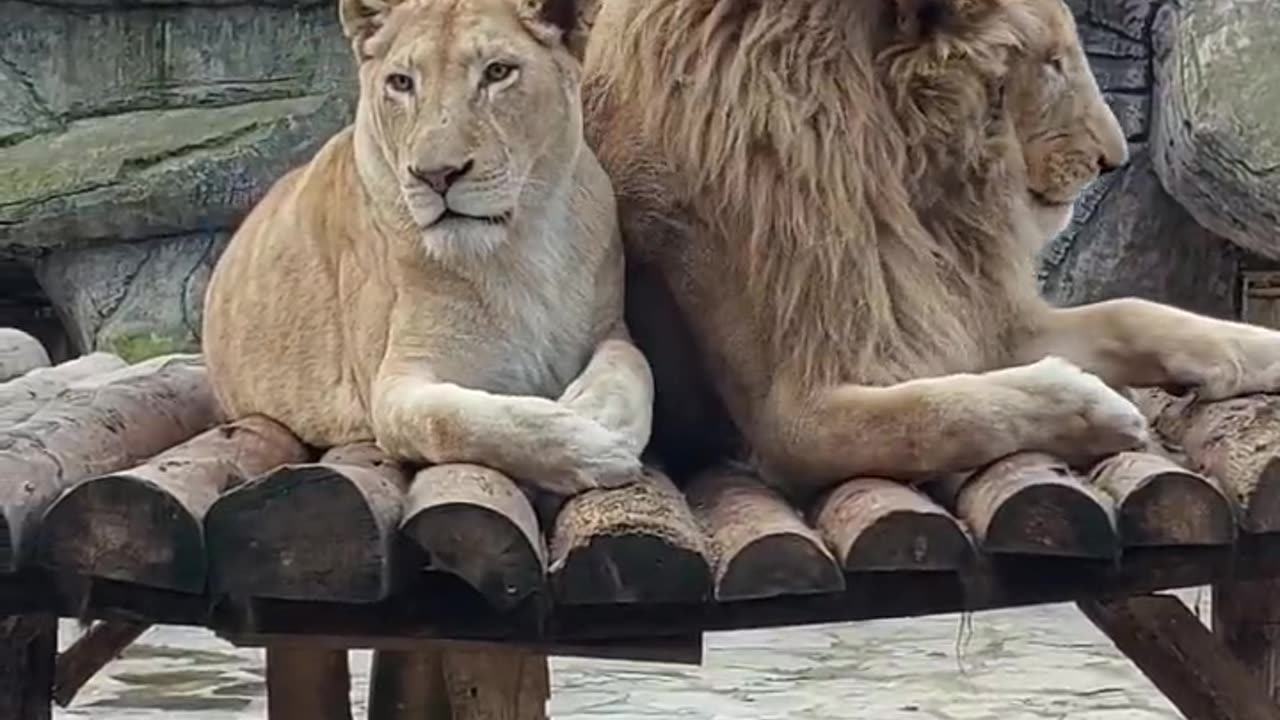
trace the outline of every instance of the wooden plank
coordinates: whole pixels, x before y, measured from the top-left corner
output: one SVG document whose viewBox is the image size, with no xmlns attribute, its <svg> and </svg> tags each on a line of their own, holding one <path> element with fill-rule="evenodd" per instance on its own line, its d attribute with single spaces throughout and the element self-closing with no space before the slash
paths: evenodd
<svg viewBox="0 0 1280 720">
<path fill-rule="evenodd" d="M 124 360 L 110 353 L 96 352 L 51 367 L 37 368 L 22 376 L 0 384 L 0 430 L 26 420 L 55 397 L 70 384 L 87 379 L 95 375 L 117 371 L 128 365 Z"/>
<path fill-rule="evenodd" d="M 1101 461 L 1090 471 L 1089 482 L 1112 498 L 1117 508 L 1117 522 L 1121 540 L 1125 547 L 1171 545 L 1217 545 L 1234 543 L 1237 533 L 1237 522 L 1232 504 L 1214 480 L 1190 471 L 1163 457 L 1145 452 L 1123 452 Z"/>
<path fill-rule="evenodd" d="M 38 550 L 39 562 L 54 572 L 97 577 L 196 594 L 203 593 L 207 578 L 207 556 L 203 531 L 204 515 L 222 492 L 282 464 L 306 462 L 310 452 L 282 425 L 258 415 L 217 426 L 128 470 L 88 478 L 75 485 L 50 506 L 42 520 Z"/>
<path fill-rule="evenodd" d="M 53 698 L 59 707 L 67 708 L 82 687 L 98 672 L 119 655 L 152 626 L 146 622 L 105 621 L 96 623 L 57 657 L 53 687 Z"/>
<path fill-rule="evenodd" d="M 444 653 L 442 667 L 453 720 L 546 720 L 550 690 L 547 658 L 543 655 L 509 650 L 497 651 L 458 650 Z"/>
<path fill-rule="evenodd" d="M 49 366 L 51 362 L 47 352 L 41 343 L 31 335 L 14 328 L 0 328 L 0 382 L 4 382 L 21 376 L 35 369 Z"/>
<path fill-rule="evenodd" d="M 686 491 L 693 513 L 708 537 L 707 545 L 714 571 L 714 597 L 721 601 L 740 600 L 784 595 L 835 592 L 844 590 L 844 578 L 840 568 L 816 532 L 804 524 L 799 515 L 782 496 L 749 473 L 729 468 L 720 468 L 703 473 L 694 479 Z"/>
<path fill-rule="evenodd" d="M 49 720 L 52 716 L 52 691 L 57 643 L 57 619 L 52 614 L 0 617 L 0 718 L 7 720 Z"/>
<path fill-rule="evenodd" d="M 523 491 L 511 480 L 496 470 L 469 464 L 448 464 L 426 468 L 416 474 L 409 489 L 401 532 L 425 552 L 428 569 L 454 574 L 475 589 L 496 609 L 507 610 L 545 588 L 547 553 L 534 509 Z"/>
<path fill-rule="evenodd" d="M 351 720 L 350 699 L 350 678 L 347 652 L 343 650 L 325 650 L 296 645 L 268 646 L 266 654 L 268 719 L 273 720 Z"/>
<path fill-rule="evenodd" d="M 359 443 L 326 451 L 319 463 L 286 465 L 235 488 L 216 499 L 205 516 L 205 530 L 210 561 L 210 586 L 215 595 L 364 603 L 375 602 L 388 596 L 392 590 L 394 545 L 408 482 L 408 471 L 372 443 Z"/>
<path fill-rule="evenodd" d="M 1241 526 L 1245 531 L 1258 533 L 1280 531 L 1280 395 L 1250 395 L 1208 403 L 1195 403 L 1158 394 L 1149 394 L 1143 410 L 1154 414 L 1153 425 L 1159 434 L 1180 447 L 1192 469 L 1217 480 L 1238 508 Z"/>
<path fill-rule="evenodd" d="M 453 720 L 443 668 L 444 648 L 427 646 L 413 651 L 395 650 L 377 650 L 373 656 L 368 694 L 368 720 Z"/>
<path fill-rule="evenodd" d="M 1237 578 L 1232 581 L 1213 585 L 1211 601 L 1213 632 L 1245 670 L 1274 701 L 1280 702 L 1280 578 L 1262 578 L 1251 580 Z"/>
<path fill-rule="evenodd" d="M 566 501 L 557 516 L 550 544 L 550 578 L 556 602 L 567 605 L 633 603 L 683 603 L 703 601 L 711 595 L 712 580 L 705 540 L 683 495 L 664 474 L 648 468 L 642 480 L 624 488 L 588 491 Z"/>
<path fill-rule="evenodd" d="M 119 471 L 208 429 L 222 419 L 199 358 L 188 356 L 166 356 L 77 382 L 26 421 L 0 432 L 0 573 L 13 572 L 29 561 L 39 519 L 59 494 L 78 481 L 95 475 Z"/>
<path fill-rule="evenodd" d="M 950 478 L 931 484 L 930 489 L 940 501 L 969 525 L 982 551 L 991 554 L 1021 554 L 1082 558 L 1113 559 L 1119 554 L 1120 547 L 1116 530 L 1114 508 L 1110 500 L 1078 479 L 1065 463 L 1043 453 L 1022 451 L 999 460 L 962 481 Z"/>
<path fill-rule="evenodd" d="M 954 571 L 968 566 L 974 558 L 974 549 L 968 534 L 961 524 L 940 506 L 915 489 L 882 478 L 857 478 L 839 486 L 819 500 L 811 513 L 814 523 L 846 572 L 885 571 Z"/>
<path fill-rule="evenodd" d="M 1149 595 L 1103 601 L 1093 600 L 1078 603 L 1083 612 L 1187 718 L 1195 720 L 1280 720 L 1280 708 L 1258 682 L 1217 640 L 1192 612 L 1176 597 Z"/>
</svg>

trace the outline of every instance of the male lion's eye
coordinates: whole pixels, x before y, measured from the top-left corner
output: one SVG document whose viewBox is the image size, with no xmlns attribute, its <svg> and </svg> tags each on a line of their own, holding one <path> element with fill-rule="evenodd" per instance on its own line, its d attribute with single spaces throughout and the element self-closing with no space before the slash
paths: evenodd
<svg viewBox="0 0 1280 720">
<path fill-rule="evenodd" d="M 1048 65 L 1056 72 L 1061 74 L 1065 72 L 1065 62 L 1062 56 L 1058 55 L 1054 55 L 1048 58 Z"/>
<path fill-rule="evenodd" d="M 386 81 L 388 87 L 395 92 L 403 93 L 407 93 L 412 91 L 414 87 L 414 80 L 409 76 L 402 73 L 392 73 L 387 76 Z"/>
<path fill-rule="evenodd" d="M 491 84 L 500 82 L 510 77 L 517 69 L 514 65 L 508 63 L 496 62 L 491 62 L 484 69 L 484 79 L 486 83 Z"/>
</svg>

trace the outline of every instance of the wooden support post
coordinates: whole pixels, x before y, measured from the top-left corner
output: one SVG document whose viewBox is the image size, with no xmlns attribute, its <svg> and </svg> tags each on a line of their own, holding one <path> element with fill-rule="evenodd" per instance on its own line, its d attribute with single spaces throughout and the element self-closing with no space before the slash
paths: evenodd
<svg viewBox="0 0 1280 720">
<path fill-rule="evenodd" d="M 1213 631 L 1246 670 L 1252 674 L 1275 701 L 1280 702 L 1280 578 L 1250 581 L 1239 581 L 1214 585 L 1211 599 Z"/>
<path fill-rule="evenodd" d="M 7 720 L 49 720 L 52 715 L 52 692 L 57 644 L 57 618 L 51 615 L 24 615 L 0 619 L 0 718 Z"/>
<path fill-rule="evenodd" d="M 98 672 L 121 653 L 150 627 L 148 623 L 120 621 L 105 621 L 96 624 L 57 657 L 53 691 L 53 698 L 59 707 L 67 707 L 81 688 Z"/>
<path fill-rule="evenodd" d="M 1232 657 L 1177 597 L 1148 595 L 1105 601 L 1090 600 L 1079 603 L 1080 608 L 1189 720 L 1280 720 L 1280 709 L 1237 659 Z"/>
<path fill-rule="evenodd" d="M 421 650 L 377 650 L 374 654 L 370 677 L 368 705 L 368 720 L 452 720 L 452 714 L 443 672 L 443 650 L 439 647 L 428 646 Z"/>
<path fill-rule="evenodd" d="M 352 720 L 350 705 L 350 680 L 347 651 L 314 647 L 303 644 L 271 645 L 267 649 L 268 720 Z"/>
<path fill-rule="evenodd" d="M 547 720 L 546 706 L 549 699 L 549 675 L 546 656 L 514 648 L 473 646 L 465 648 L 443 644 L 410 651 L 378 651 L 375 655 L 371 676 L 368 720 Z"/>
</svg>

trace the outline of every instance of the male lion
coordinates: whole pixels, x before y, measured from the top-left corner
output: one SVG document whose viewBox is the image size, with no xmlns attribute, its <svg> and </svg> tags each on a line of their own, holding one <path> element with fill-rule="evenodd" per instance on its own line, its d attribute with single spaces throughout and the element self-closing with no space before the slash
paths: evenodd
<svg viewBox="0 0 1280 720">
<path fill-rule="evenodd" d="M 588 138 L 615 184 L 629 265 L 628 321 L 652 366 L 658 390 L 654 446 L 675 473 L 686 473 L 745 443 L 767 480 L 802 495 L 859 474 L 911 480 L 973 468 L 1018 450 L 1042 450 L 1080 464 L 1143 443 L 1147 426 L 1137 409 L 1111 386 L 1191 386 L 1205 399 L 1280 389 L 1280 332 L 1195 315 L 1145 300 L 1121 299 L 1062 310 L 1046 305 L 1033 284 L 1037 250 L 1068 223 L 1074 200 L 1099 173 L 1127 163 L 1126 140 L 1090 73 L 1070 12 L 1060 0 L 603 0 L 586 50 L 584 80 Z"/>
<path fill-rule="evenodd" d="M 216 266 L 207 293 L 203 338 L 209 371 L 218 397 L 234 417 L 258 412 L 277 420 L 314 446 L 331 446 L 369 438 L 411 463 L 477 462 L 559 495 L 628 482 L 640 475 L 639 454 L 649 439 L 653 390 L 649 366 L 630 340 L 622 318 L 623 257 L 611 184 L 583 138 L 578 65 L 564 42 L 576 19 L 571 0 L 340 0 L 340 18 L 359 62 L 360 98 L 354 124 L 333 136 L 309 163 L 281 178 L 247 217 Z"/>
</svg>

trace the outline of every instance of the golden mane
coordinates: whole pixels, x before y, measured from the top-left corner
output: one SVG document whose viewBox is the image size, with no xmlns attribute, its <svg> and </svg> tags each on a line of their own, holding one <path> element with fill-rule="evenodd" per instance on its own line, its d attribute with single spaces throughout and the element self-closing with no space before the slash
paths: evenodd
<svg viewBox="0 0 1280 720">
<path fill-rule="evenodd" d="M 643 114 L 647 137 L 662 138 L 668 157 L 698 158 L 678 192 L 696 206 L 696 216 L 715 219 L 714 233 L 740 246 L 723 254 L 746 276 L 758 329 L 769 340 L 770 364 L 789 367 L 814 385 L 839 381 L 883 384 L 963 365 L 992 341 L 975 328 L 1002 327 L 1009 314 L 1010 283 L 1026 282 L 1033 272 L 1029 242 L 1011 227 L 1009 204 L 1023 185 L 1004 117 L 994 110 L 1008 51 L 1019 44 L 1029 18 L 1006 12 L 950 20 L 947 28 L 921 40 L 885 43 L 896 34 L 891 4 L 833 0 L 673 0 L 643 4 L 624 28 L 596 49 L 609 67 L 608 54 L 647 59 L 609 77 L 600 95 L 626 99 L 627 107 Z"/>
</svg>

